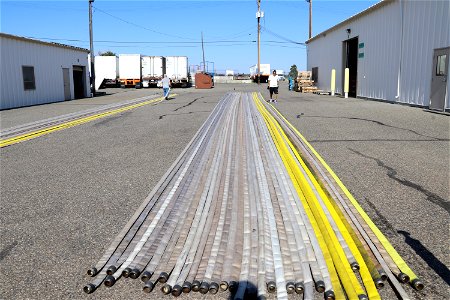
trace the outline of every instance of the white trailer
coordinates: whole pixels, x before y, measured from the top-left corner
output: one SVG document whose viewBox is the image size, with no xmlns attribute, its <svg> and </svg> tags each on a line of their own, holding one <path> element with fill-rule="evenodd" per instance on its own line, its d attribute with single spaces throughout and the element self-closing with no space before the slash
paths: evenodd
<svg viewBox="0 0 450 300">
<path fill-rule="evenodd" d="M 119 86 L 119 58 L 116 56 L 95 56 L 95 78 L 96 76 L 95 85 L 95 89 L 104 88 L 107 86 Z"/>
<path fill-rule="evenodd" d="M 271 73 L 270 68 L 270 64 L 260 64 L 260 73 L 259 71 L 260 77 L 260 81 L 263 82 L 267 82 L 267 80 Z M 257 73 L 258 67 L 258 65 L 255 65 L 250 67 L 250 74 L 251 78 L 255 81 L 257 81 L 258 76 L 257 78 L 258 71 Z"/>
<path fill-rule="evenodd" d="M 172 80 L 172 85 L 177 85 L 183 87 L 187 87 L 189 83 L 188 60 L 187 56 L 167 56 L 166 59 L 166 73 L 168 77 Z"/>
<path fill-rule="evenodd" d="M 119 80 L 122 88 L 127 87 L 133 86 L 137 88 L 140 88 L 142 84 L 142 60 L 140 54 L 119 54 Z"/>
<path fill-rule="evenodd" d="M 142 56 L 142 81 L 143 87 L 156 86 L 158 81 L 161 80 L 166 71 L 166 61 L 165 57 L 157 56 Z"/>
<path fill-rule="evenodd" d="M 285 79 L 285 77 L 284 70 L 280 69 L 277 69 L 275 70 L 278 76 L 279 76 L 279 80 L 280 80 L 284 81 Z"/>
<path fill-rule="evenodd" d="M 234 76 L 234 71 L 232 70 L 226 70 L 225 75 L 228 76 Z"/>
</svg>

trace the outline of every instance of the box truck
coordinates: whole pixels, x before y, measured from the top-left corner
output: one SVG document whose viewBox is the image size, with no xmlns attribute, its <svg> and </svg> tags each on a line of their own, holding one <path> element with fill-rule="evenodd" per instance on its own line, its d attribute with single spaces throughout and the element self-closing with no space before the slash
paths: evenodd
<svg viewBox="0 0 450 300">
<path fill-rule="evenodd" d="M 285 79 L 285 77 L 284 70 L 280 69 L 276 69 L 276 72 L 279 77 L 280 80 L 284 81 Z"/>
<path fill-rule="evenodd" d="M 119 58 L 116 56 L 95 56 L 94 65 L 95 63 L 95 78 L 96 76 L 95 85 L 96 90 L 107 87 L 116 87 L 120 85 L 119 80 Z"/>
<path fill-rule="evenodd" d="M 260 77 L 260 82 L 264 82 L 263 83 L 267 82 L 267 80 L 271 73 L 270 66 L 270 64 L 260 64 L 260 73 L 259 71 Z M 253 81 L 257 82 L 258 78 L 257 73 L 258 75 L 257 68 L 258 70 L 258 65 L 255 65 L 250 67 L 250 75 Z"/>
<path fill-rule="evenodd" d="M 119 54 L 119 80 L 122 88 L 129 87 L 134 87 L 138 88 L 142 87 L 142 60 L 140 54 Z"/>
<path fill-rule="evenodd" d="M 173 85 L 176 86 L 187 87 L 190 82 L 189 77 L 188 62 L 188 58 L 185 56 L 166 56 L 166 72 L 167 76 L 171 79 Z"/>
<path fill-rule="evenodd" d="M 159 56 L 142 56 L 142 83 L 143 87 L 157 86 L 157 82 L 162 79 L 163 75 L 166 71 L 166 58 Z"/>
</svg>

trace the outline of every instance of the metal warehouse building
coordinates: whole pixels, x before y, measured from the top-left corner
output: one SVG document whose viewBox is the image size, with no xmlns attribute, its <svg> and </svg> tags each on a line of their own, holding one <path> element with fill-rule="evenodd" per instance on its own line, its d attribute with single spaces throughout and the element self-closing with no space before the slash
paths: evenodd
<svg viewBox="0 0 450 300">
<path fill-rule="evenodd" d="M 61 44 L 45 42 L 7 34 L 0 33 L 0 58 L 1 64 L 0 69 L 0 109 L 6 109 L 61 101 L 82 98 L 90 96 L 90 88 L 88 62 L 88 50 Z"/>
<path fill-rule="evenodd" d="M 344 71 L 347 66 L 350 72 L 349 96 L 375 99 L 408 104 L 442 110 L 450 108 L 449 98 L 450 84 L 448 79 L 450 43 L 450 1 L 446 0 L 420 1 L 389 0 L 380 2 L 360 13 L 307 40 L 307 68 L 312 71 L 312 76 L 319 88 L 326 91 L 330 91 L 332 69 L 336 69 L 336 92 L 343 94 Z"/>
</svg>

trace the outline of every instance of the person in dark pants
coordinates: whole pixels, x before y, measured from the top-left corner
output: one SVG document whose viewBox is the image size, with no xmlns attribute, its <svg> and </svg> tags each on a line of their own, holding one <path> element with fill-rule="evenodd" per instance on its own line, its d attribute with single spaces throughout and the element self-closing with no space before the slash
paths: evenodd
<svg viewBox="0 0 450 300">
<path fill-rule="evenodd" d="M 278 85 L 279 77 L 276 72 L 274 69 L 272 75 L 269 76 L 268 81 L 268 87 L 270 94 L 270 102 L 272 102 L 277 103 L 278 93 Z"/>
</svg>

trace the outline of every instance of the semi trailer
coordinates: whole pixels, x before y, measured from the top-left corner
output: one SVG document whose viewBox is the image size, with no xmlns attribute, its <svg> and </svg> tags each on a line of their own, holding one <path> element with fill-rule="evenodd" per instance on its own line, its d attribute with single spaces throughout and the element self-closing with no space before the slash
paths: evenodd
<svg viewBox="0 0 450 300">
<path fill-rule="evenodd" d="M 259 73 L 260 77 L 260 82 L 264 82 L 263 83 L 267 82 L 268 78 L 269 77 L 271 73 L 270 68 L 270 64 L 260 64 L 260 69 Z M 256 82 L 258 81 L 258 65 L 255 65 L 250 67 L 250 75 L 252 80 Z"/>
<path fill-rule="evenodd" d="M 96 90 L 103 88 L 110 87 L 116 87 L 120 85 L 119 80 L 119 58 L 116 56 L 95 56 L 94 65 L 95 63 L 95 78 L 96 76 L 95 85 Z"/>
<path fill-rule="evenodd" d="M 166 72 L 167 76 L 171 79 L 173 87 L 174 86 L 186 87 L 190 84 L 188 62 L 188 58 L 185 56 L 166 56 Z"/>
<path fill-rule="evenodd" d="M 140 54 L 119 54 L 119 78 L 120 84 L 122 88 L 128 87 L 132 87 L 141 88 L 142 86 L 142 58 Z"/>
<path fill-rule="evenodd" d="M 149 87 L 154 86 L 156 87 L 159 80 L 161 80 L 166 71 L 166 58 L 161 56 L 142 56 L 142 83 L 143 87 Z"/>
</svg>

